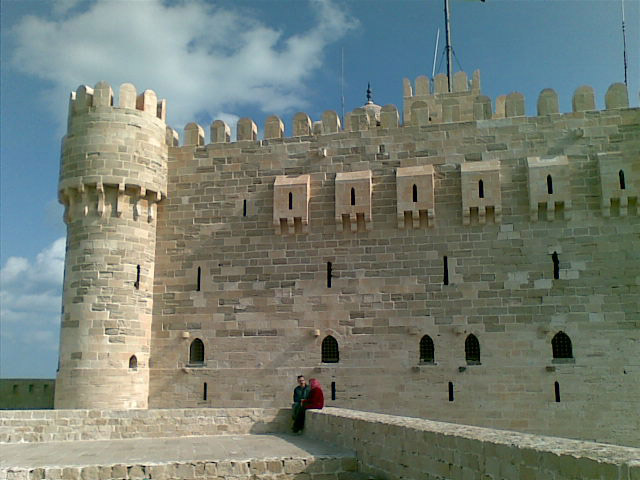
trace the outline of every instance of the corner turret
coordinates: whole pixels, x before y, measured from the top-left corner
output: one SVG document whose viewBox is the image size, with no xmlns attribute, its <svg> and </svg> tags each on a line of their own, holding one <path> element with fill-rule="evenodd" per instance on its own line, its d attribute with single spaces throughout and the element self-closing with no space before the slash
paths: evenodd
<svg viewBox="0 0 640 480">
<path fill-rule="evenodd" d="M 59 369 L 56 382 L 55 408 L 147 408 L 148 402 L 150 336 L 153 299 L 152 294 L 156 236 L 156 205 L 167 193 L 166 103 L 150 89 L 137 96 L 134 85 L 124 83 L 120 89 L 120 105 L 115 107 L 113 91 L 107 83 L 101 81 L 93 88 L 84 85 L 71 94 L 67 135 L 63 139 L 58 198 L 65 207 L 64 219 L 67 226 L 67 239 Z"/>
</svg>

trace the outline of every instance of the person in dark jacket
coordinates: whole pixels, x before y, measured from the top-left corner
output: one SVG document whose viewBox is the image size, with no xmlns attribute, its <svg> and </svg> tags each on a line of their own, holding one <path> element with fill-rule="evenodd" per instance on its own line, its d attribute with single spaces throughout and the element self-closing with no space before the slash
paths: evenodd
<svg viewBox="0 0 640 480">
<path fill-rule="evenodd" d="M 301 408 L 301 402 L 309 397 L 310 390 L 310 386 L 306 382 L 304 375 L 299 375 L 297 378 L 298 385 L 295 388 L 293 392 L 292 417 L 294 421 L 298 414 L 298 412 Z"/>
<path fill-rule="evenodd" d="M 322 409 L 324 406 L 324 397 L 322 387 L 317 379 L 312 378 L 310 381 L 310 391 L 308 399 L 303 399 L 301 403 L 301 408 L 299 409 L 294 421 L 293 430 L 294 433 L 299 433 L 304 427 L 306 410 L 313 409 Z"/>
</svg>

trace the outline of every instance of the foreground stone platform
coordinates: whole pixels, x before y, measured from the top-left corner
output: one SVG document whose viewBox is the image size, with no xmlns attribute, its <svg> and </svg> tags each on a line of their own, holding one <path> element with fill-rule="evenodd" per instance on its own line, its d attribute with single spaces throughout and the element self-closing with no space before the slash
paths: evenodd
<svg viewBox="0 0 640 480">
<path fill-rule="evenodd" d="M 341 480 L 358 478 L 356 457 L 352 451 L 308 438 L 283 434 L 252 435 L 248 434 L 185 437 L 27 443 L 3 444 L 0 448 L 0 479 L 70 479 L 94 480 L 129 479 L 271 479 Z"/>
</svg>

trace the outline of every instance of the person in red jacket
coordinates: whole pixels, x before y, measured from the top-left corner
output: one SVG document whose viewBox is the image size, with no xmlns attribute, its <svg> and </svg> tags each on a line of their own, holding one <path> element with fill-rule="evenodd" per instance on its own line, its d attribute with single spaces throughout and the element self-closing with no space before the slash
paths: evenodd
<svg viewBox="0 0 640 480">
<path fill-rule="evenodd" d="M 311 389 L 308 398 L 302 400 L 302 408 L 300 408 L 293 425 L 293 432 L 296 433 L 300 432 L 304 427 L 306 410 L 313 409 L 322 409 L 324 406 L 324 397 L 322 388 L 318 380 L 314 378 L 309 381 Z"/>
</svg>

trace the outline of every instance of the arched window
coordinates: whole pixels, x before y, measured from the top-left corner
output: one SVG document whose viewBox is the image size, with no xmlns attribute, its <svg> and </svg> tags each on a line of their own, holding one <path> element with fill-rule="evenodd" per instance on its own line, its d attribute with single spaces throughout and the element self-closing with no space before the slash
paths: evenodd
<svg viewBox="0 0 640 480">
<path fill-rule="evenodd" d="M 351 205 L 355 205 L 356 203 L 356 199 L 355 188 L 351 188 Z"/>
<path fill-rule="evenodd" d="M 129 369 L 137 369 L 138 364 L 137 359 L 138 358 L 134 355 L 132 355 L 129 360 Z"/>
<path fill-rule="evenodd" d="M 564 359 L 573 358 L 572 351 L 572 345 L 570 337 L 566 334 L 560 330 L 553 338 L 551 344 L 552 342 L 553 359 Z"/>
<path fill-rule="evenodd" d="M 197 338 L 190 344 L 189 357 L 189 363 L 192 365 L 200 365 L 204 364 L 204 346 L 203 341 Z"/>
<path fill-rule="evenodd" d="M 478 184 L 479 198 L 484 198 L 484 187 L 483 180 L 479 180 Z"/>
<path fill-rule="evenodd" d="M 620 189 L 622 189 L 622 190 L 626 189 L 625 180 L 624 170 L 620 170 L 619 173 L 619 179 Z"/>
<path fill-rule="evenodd" d="M 418 192 L 417 185 L 414 184 L 412 188 L 412 193 L 413 201 L 415 204 L 418 200 Z"/>
<path fill-rule="evenodd" d="M 322 363 L 339 363 L 339 349 L 337 340 L 333 336 L 329 335 L 323 340 L 322 345 Z"/>
<path fill-rule="evenodd" d="M 549 194 L 553 194 L 553 183 L 551 175 L 547 175 L 547 180 L 546 178 L 547 184 L 548 195 Z"/>
<path fill-rule="evenodd" d="M 471 334 L 466 338 L 465 345 L 465 353 L 466 361 L 468 365 L 476 365 L 480 364 L 480 345 L 478 340 L 476 336 Z"/>
<path fill-rule="evenodd" d="M 289 197 L 288 195 L 289 203 L 289 210 L 292 210 L 293 208 L 293 193 L 291 192 L 289 192 Z"/>
<path fill-rule="evenodd" d="M 420 363 L 434 363 L 434 345 L 433 341 L 429 335 L 424 335 L 420 341 Z"/>
</svg>

